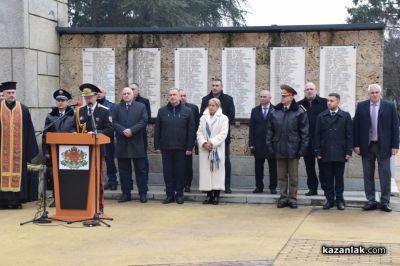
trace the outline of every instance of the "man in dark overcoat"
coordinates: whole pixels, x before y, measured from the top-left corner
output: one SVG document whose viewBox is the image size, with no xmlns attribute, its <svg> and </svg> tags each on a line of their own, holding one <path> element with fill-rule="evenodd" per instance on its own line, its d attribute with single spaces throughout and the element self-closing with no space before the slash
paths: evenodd
<svg viewBox="0 0 400 266">
<path fill-rule="evenodd" d="M 260 104 L 252 109 L 251 113 L 249 131 L 249 148 L 255 159 L 255 177 L 256 187 L 253 193 L 262 193 L 264 188 L 263 177 L 264 179 L 264 166 L 265 160 L 267 157 L 269 169 L 269 187 L 271 194 L 276 194 L 277 180 L 277 171 L 276 160 L 273 155 L 267 156 L 266 140 L 267 122 L 273 106 L 270 102 L 271 98 L 270 92 L 267 90 L 261 90 L 259 94 Z"/>
<path fill-rule="evenodd" d="M 118 164 L 120 176 L 122 195 L 118 202 L 126 202 L 131 200 L 131 190 L 133 189 L 132 172 L 132 161 L 134 165 L 136 181 L 138 187 L 140 202 L 145 204 L 147 201 L 148 181 L 146 171 L 144 137 L 143 136 L 148 118 L 145 105 L 134 100 L 134 93 L 130 87 L 124 88 L 122 94 L 123 100 L 124 101 L 115 106 L 113 114 L 113 125 L 115 132 L 115 153 L 118 160 Z"/>
<path fill-rule="evenodd" d="M 339 108 L 340 100 L 340 95 L 336 93 L 330 93 L 327 100 L 328 110 L 323 111 L 318 117 L 316 121 L 316 125 L 314 135 L 314 143 L 315 153 L 317 157 L 321 162 L 322 169 L 325 176 L 325 193 L 326 201 L 323 207 L 325 209 L 329 209 L 333 207 L 336 200 L 337 209 L 344 210 L 344 199 L 343 195 L 344 189 L 344 176 L 345 163 L 351 158 L 353 141 L 352 122 L 350 114 Z"/>
</svg>

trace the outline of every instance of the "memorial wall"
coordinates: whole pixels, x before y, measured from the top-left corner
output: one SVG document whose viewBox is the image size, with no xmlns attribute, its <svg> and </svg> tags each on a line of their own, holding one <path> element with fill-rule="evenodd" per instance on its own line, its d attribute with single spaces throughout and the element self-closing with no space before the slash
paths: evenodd
<svg viewBox="0 0 400 266">
<path fill-rule="evenodd" d="M 127 28 L 89 29 L 57 28 L 60 35 L 60 86 L 73 92 L 74 99 L 79 99 L 78 86 L 85 81 L 104 85 L 108 90 L 107 96 L 110 100 L 118 102 L 121 97 L 122 88 L 132 81 L 141 85 L 141 95 L 150 99 L 153 119 L 157 114 L 157 109 L 167 103 L 167 92 L 170 87 L 186 88 L 189 102 L 200 105 L 202 97 L 210 92 L 210 80 L 215 77 L 222 78 L 224 85 L 224 92 L 233 96 L 236 108 L 236 121 L 232 126 L 232 153 L 238 155 L 248 155 L 248 121 L 251 110 L 258 103 L 257 94 L 262 88 L 271 90 L 273 104 L 280 101 L 279 84 L 286 83 L 292 85 L 299 93 L 297 100 L 303 97 L 303 85 L 310 81 L 317 85 L 321 96 L 326 96 L 331 92 L 339 92 L 342 96 L 342 108 L 354 114 L 356 102 L 367 98 L 367 86 L 371 83 L 382 84 L 383 66 L 383 24 L 345 24 L 341 25 L 285 26 L 232 28 L 195 28 L 137 29 Z M 149 127 L 149 151 L 153 151 L 152 142 L 152 123 Z"/>
</svg>

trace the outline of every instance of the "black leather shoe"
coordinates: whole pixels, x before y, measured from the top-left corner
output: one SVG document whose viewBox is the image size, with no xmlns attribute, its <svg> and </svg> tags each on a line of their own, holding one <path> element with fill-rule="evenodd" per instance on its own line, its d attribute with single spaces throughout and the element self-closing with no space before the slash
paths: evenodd
<svg viewBox="0 0 400 266">
<path fill-rule="evenodd" d="M 277 194 L 277 190 L 275 189 L 270 189 L 270 193 L 273 194 Z"/>
<path fill-rule="evenodd" d="M 184 201 L 183 196 L 177 196 L 176 199 L 176 203 L 179 204 L 184 204 Z"/>
<path fill-rule="evenodd" d="M 143 203 L 147 203 L 148 199 L 147 200 L 147 195 L 140 195 L 140 202 Z"/>
<path fill-rule="evenodd" d="M 326 210 L 331 209 L 334 205 L 334 203 L 329 201 L 326 201 L 323 206 L 323 209 Z"/>
<path fill-rule="evenodd" d="M 185 186 L 184 191 L 190 193 L 191 192 L 191 188 L 189 186 Z"/>
<path fill-rule="evenodd" d="M 212 191 L 208 191 L 207 194 L 206 200 L 203 201 L 203 204 L 212 204 L 214 199 L 213 200 L 213 195 Z"/>
<path fill-rule="evenodd" d="M 9 210 L 10 209 L 22 209 L 22 204 L 20 203 L 16 203 L 14 204 L 14 203 L 7 206 Z"/>
<path fill-rule="evenodd" d="M 163 201 L 162 203 L 164 204 L 168 204 L 174 202 L 175 200 L 174 196 L 172 194 L 171 196 L 167 196 Z"/>
<path fill-rule="evenodd" d="M 287 201 L 279 200 L 277 204 L 277 208 L 284 208 L 288 206 L 288 205 Z"/>
<path fill-rule="evenodd" d="M 263 193 L 263 190 L 258 188 L 255 188 L 253 191 L 254 194 L 261 193 Z"/>
<path fill-rule="evenodd" d="M 112 183 L 108 183 L 104 186 L 104 190 L 110 190 L 114 191 L 117 190 L 117 185 Z"/>
<path fill-rule="evenodd" d="M 123 195 L 119 198 L 118 203 L 120 203 L 127 202 L 132 200 L 130 195 Z"/>
<path fill-rule="evenodd" d="M 293 201 L 289 201 L 288 204 L 289 207 L 293 209 L 299 208 L 298 207 L 297 202 Z"/>
<path fill-rule="evenodd" d="M 231 194 L 232 192 L 233 191 L 229 188 L 231 187 L 227 187 L 224 192 L 226 194 Z"/>
<path fill-rule="evenodd" d="M 219 203 L 219 196 L 215 196 L 217 197 L 214 197 L 212 204 L 214 205 L 218 205 Z"/>
<path fill-rule="evenodd" d="M 310 190 L 306 193 L 304 194 L 307 196 L 311 196 L 318 195 L 318 192 L 314 190 Z"/>
<path fill-rule="evenodd" d="M 377 204 L 375 203 L 367 203 L 363 206 L 363 210 L 365 211 L 376 210 L 377 208 Z"/>
<path fill-rule="evenodd" d="M 203 204 L 206 204 L 204 205 L 208 204 L 212 204 L 213 202 L 213 197 L 209 196 L 207 196 L 207 197 L 203 202 Z"/>
<path fill-rule="evenodd" d="M 389 204 L 388 203 L 384 203 L 383 205 L 382 203 L 381 210 L 387 212 L 391 212 L 392 210 Z"/>
<path fill-rule="evenodd" d="M 336 206 L 337 204 L 337 209 L 340 210 L 344 210 L 345 208 L 344 203 L 342 202 L 337 202 Z"/>
</svg>

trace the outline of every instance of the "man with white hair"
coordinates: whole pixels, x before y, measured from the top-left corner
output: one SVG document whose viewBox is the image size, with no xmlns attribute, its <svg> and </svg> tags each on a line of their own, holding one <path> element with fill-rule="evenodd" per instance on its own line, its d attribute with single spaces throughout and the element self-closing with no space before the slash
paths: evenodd
<svg viewBox="0 0 400 266">
<path fill-rule="evenodd" d="M 399 144 L 399 122 L 397 112 L 394 104 L 390 102 L 382 100 L 382 88 L 377 84 L 371 84 L 368 88 L 368 93 L 369 99 L 358 103 L 353 123 L 354 127 L 354 152 L 362 157 L 362 161 L 364 177 L 364 184 L 366 197 L 368 201 L 363 208 L 366 211 L 377 209 L 378 206 L 375 197 L 375 181 L 374 177 L 375 169 L 375 161 L 378 161 L 378 169 L 381 191 L 381 211 L 391 212 L 390 204 L 391 184 L 391 180 L 390 157 L 398 154 Z"/>
<path fill-rule="evenodd" d="M 269 118 L 269 115 L 274 107 L 271 103 L 271 93 L 267 90 L 260 90 L 259 96 L 260 104 L 252 109 L 251 113 L 249 131 L 249 147 L 255 159 L 255 175 L 256 187 L 252 193 L 262 193 L 264 188 L 264 168 L 265 158 L 268 162 L 269 172 L 269 187 L 271 194 L 277 194 L 276 187 L 277 189 L 277 162 L 273 155 L 268 155 L 267 152 L 266 142 L 267 122 Z"/>
</svg>

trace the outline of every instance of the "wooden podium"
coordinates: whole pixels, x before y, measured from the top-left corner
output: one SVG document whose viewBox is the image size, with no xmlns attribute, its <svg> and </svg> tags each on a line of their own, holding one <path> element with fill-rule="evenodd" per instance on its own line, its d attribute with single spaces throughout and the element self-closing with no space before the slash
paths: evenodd
<svg viewBox="0 0 400 266">
<path fill-rule="evenodd" d="M 93 135 L 78 133 L 49 133 L 46 134 L 46 143 L 51 145 L 51 150 L 56 209 L 56 213 L 52 218 L 69 221 L 92 218 L 96 212 L 96 206 L 99 207 L 101 159 L 100 154 L 100 145 L 110 143 L 110 138 L 102 134 L 98 134 L 98 139 Z M 96 171 L 98 176 L 96 180 Z"/>
</svg>

